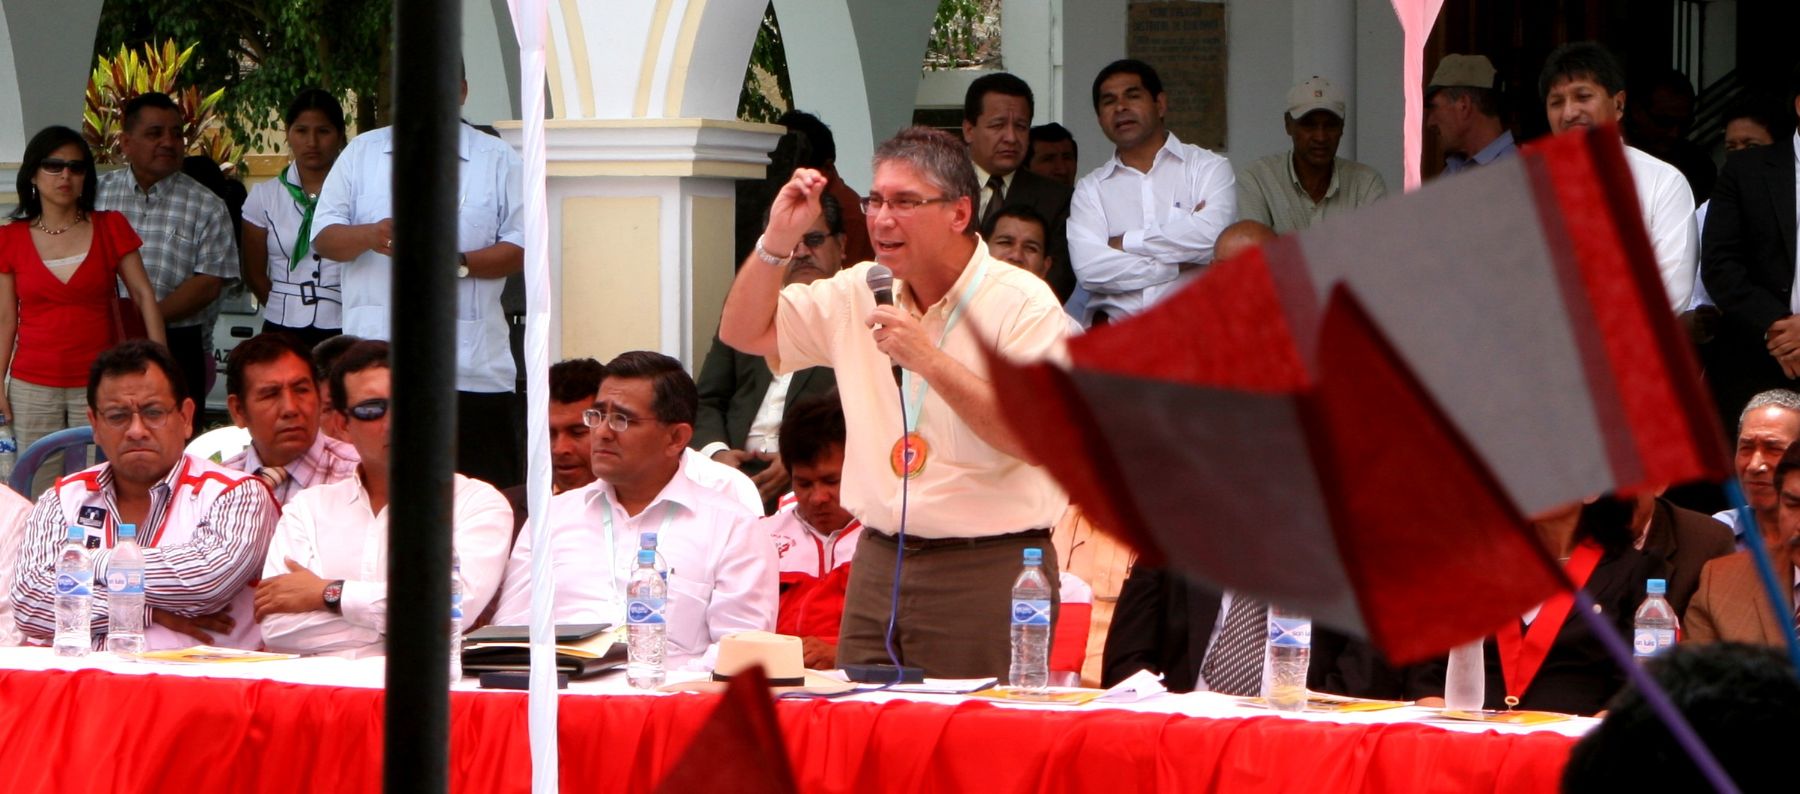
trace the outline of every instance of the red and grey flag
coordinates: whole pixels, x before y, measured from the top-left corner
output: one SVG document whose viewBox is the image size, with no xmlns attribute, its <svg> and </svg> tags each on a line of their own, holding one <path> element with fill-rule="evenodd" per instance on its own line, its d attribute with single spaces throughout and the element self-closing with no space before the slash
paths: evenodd
<svg viewBox="0 0 1800 794">
<path fill-rule="evenodd" d="M 1417 660 L 1492 631 L 1550 596 L 1559 581 L 1523 517 L 1599 494 L 1725 476 L 1726 455 L 1704 390 L 1664 296 L 1617 131 L 1603 130 L 1548 139 L 1513 158 L 1325 223 L 1214 267 L 1188 287 L 1146 313 L 1070 341 L 1068 366 L 995 364 L 991 371 L 1015 429 L 1089 515 L 1141 549 L 1216 587 L 1250 592 L 1371 640 L 1398 664 Z"/>
</svg>

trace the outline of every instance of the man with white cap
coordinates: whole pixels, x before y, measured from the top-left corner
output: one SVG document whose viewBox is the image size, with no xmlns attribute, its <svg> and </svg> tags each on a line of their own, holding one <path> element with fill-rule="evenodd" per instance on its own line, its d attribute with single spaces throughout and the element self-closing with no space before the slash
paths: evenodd
<svg viewBox="0 0 1800 794">
<path fill-rule="evenodd" d="M 1487 57 L 1480 55 L 1448 54 L 1439 64 L 1426 88 L 1426 126 L 1436 134 L 1439 147 L 1445 156 L 1444 176 L 1486 165 L 1515 153 L 1517 149 L 1512 133 L 1506 129 L 1500 115 L 1500 92 L 1495 86 L 1496 69 Z"/>
<path fill-rule="evenodd" d="M 1328 216 L 1362 207 L 1386 196 L 1385 184 L 1378 172 L 1371 167 L 1335 156 L 1343 135 L 1347 109 L 1343 93 L 1324 77 L 1314 76 L 1295 86 L 1288 94 L 1288 106 L 1284 119 L 1285 129 L 1294 142 L 1291 151 L 1262 158 L 1237 175 L 1239 220 L 1256 220 L 1284 234 L 1309 227 Z"/>
</svg>

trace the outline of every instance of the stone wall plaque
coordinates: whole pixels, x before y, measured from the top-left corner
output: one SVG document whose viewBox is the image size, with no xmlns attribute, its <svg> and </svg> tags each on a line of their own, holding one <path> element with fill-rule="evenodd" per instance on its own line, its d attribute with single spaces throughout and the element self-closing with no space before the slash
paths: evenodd
<svg viewBox="0 0 1800 794">
<path fill-rule="evenodd" d="M 1226 150 L 1226 120 L 1227 36 L 1226 7 L 1224 3 L 1183 0 L 1175 2 L 1131 2 L 1128 13 L 1126 55 L 1153 65 L 1161 78 L 1169 100 L 1168 127 L 1183 141 L 1215 151 Z"/>
</svg>

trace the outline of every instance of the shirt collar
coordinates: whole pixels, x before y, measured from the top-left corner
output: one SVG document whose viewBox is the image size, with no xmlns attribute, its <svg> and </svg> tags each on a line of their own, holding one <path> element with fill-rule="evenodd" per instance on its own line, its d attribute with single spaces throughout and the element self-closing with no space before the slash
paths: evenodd
<svg viewBox="0 0 1800 794">
<path fill-rule="evenodd" d="M 913 301 L 910 291 L 904 289 L 904 280 L 895 279 L 895 294 L 902 307 L 920 316 L 929 314 L 941 308 L 947 312 L 961 296 L 973 276 L 977 264 L 989 256 L 984 240 L 977 237 L 975 248 L 970 258 L 965 264 L 957 279 L 943 297 L 932 306 L 921 308 L 913 305 Z"/>
<path fill-rule="evenodd" d="M 188 465 L 188 456 L 184 453 L 181 457 L 161 479 L 150 487 L 149 492 L 155 505 L 159 498 L 173 492 L 178 484 Z M 102 468 L 96 478 L 98 488 L 116 496 L 112 462 L 108 461 Z"/>
<path fill-rule="evenodd" d="M 1340 186 L 1340 179 L 1343 169 L 1339 166 L 1342 159 L 1334 157 L 1331 177 L 1324 196 L 1319 203 L 1328 200 L 1338 193 Z M 1288 176 L 1298 193 L 1310 200 L 1310 195 L 1306 191 L 1297 174 L 1294 164 L 1295 152 L 1291 149 L 1285 160 Z"/>
<path fill-rule="evenodd" d="M 474 129 L 466 120 L 461 120 L 458 125 L 459 136 L 458 141 L 458 155 L 461 160 L 466 161 L 471 160 L 472 134 L 485 134 Z M 387 138 L 384 149 L 385 153 L 392 154 L 394 150 L 394 138 L 391 133 Z"/>
<path fill-rule="evenodd" d="M 1167 156 L 1177 161 L 1185 161 L 1185 154 L 1181 142 L 1172 130 L 1167 130 L 1163 144 L 1159 149 L 1152 161 L 1152 171 Z M 1118 169 L 1126 169 L 1135 170 L 1124 164 L 1116 148 L 1106 163 L 1102 164 L 1099 170 L 1101 179 L 1111 177 Z"/>
<path fill-rule="evenodd" d="M 668 502 L 692 512 L 698 503 L 693 490 L 699 487 L 687 474 L 687 459 L 684 454 L 673 477 L 638 515 L 650 514 L 659 503 Z M 580 489 L 584 503 L 592 506 L 596 499 L 604 498 L 609 505 L 618 505 L 618 498 L 612 485 L 601 477 Z"/>
<path fill-rule="evenodd" d="M 1477 165 L 1487 165 L 1499 158 L 1502 154 L 1515 146 L 1514 138 L 1510 130 L 1506 130 L 1484 148 L 1468 159 Z"/>
<path fill-rule="evenodd" d="M 980 192 L 984 193 L 989 190 L 987 182 L 992 175 L 980 166 L 971 161 L 977 176 L 977 184 Z M 1002 177 L 1003 192 L 1010 194 L 1011 187 L 1018 172 L 1017 168 L 1015 171 Z"/>
</svg>

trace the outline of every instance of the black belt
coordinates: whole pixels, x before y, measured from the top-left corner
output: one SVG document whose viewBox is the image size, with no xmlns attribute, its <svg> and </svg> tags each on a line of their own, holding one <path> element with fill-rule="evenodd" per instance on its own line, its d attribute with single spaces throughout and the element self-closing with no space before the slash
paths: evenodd
<svg viewBox="0 0 1800 794">
<path fill-rule="evenodd" d="M 946 538 L 929 538 L 907 537 L 904 546 L 907 551 L 919 551 L 946 548 L 958 548 L 975 547 L 1000 542 L 1036 539 L 1049 539 L 1052 531 L 1048 528 L 1036 528 L 1001 535 L 974 537 Z M 874 538 L 892 545 L 899 545 L 897 536 L 882 530 L 864 533 L 865 538 Z"/>
</svg>

